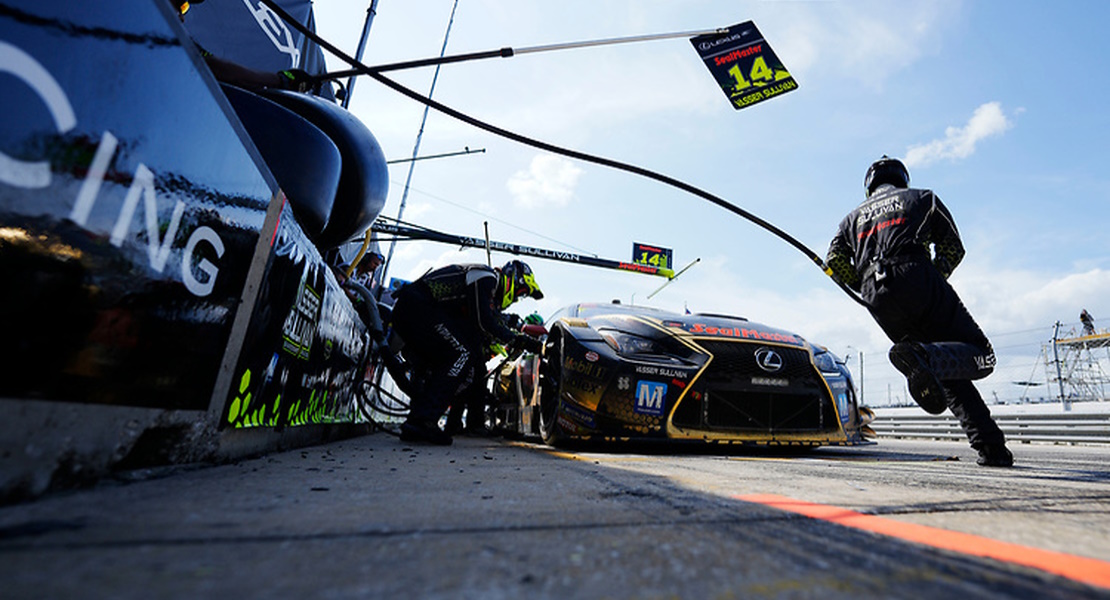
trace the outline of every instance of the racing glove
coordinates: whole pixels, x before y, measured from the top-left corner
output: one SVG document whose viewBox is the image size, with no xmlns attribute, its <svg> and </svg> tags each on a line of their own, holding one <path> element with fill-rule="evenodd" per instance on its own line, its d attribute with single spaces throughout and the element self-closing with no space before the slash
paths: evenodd
<svg viewBox="0 0 1110 600">
<path fill-rule="evenodd" d="M 507 327 L 512 330 L 517 331 L 521 329 L 525 322 L 520 316 L 512 313 L 504 313 L 503 316 L 504 321 Z"/>
<path fill-rule="evenodd" d="M 539 338 L 528 335 L 518 335 L 513 345 L 535 354 L 541 354 L 543 347 L 543 341 Z"/>
<path fill-rule="evenodd" d="M 315 83 L 315 78 L 302 69 L 290 69 L 277 72 L 281 88 L 287 90 L 301 92 L 306 92 L 310 91 Z"/>
</svg>

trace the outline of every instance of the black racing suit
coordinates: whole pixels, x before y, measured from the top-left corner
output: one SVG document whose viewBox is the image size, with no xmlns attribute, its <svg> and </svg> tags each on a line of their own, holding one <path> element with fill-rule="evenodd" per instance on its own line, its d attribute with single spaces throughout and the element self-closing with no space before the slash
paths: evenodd
<svg viewBox="0 0 1110 600">
<path fill-rule="evenodd" d="M 500 298 L 496 297 L 498 275 L 494 269 L 480 264 L 447 266 L 430 272 L 398 291 L 393 311 L 393 329 L 403 342 L 402 354 L 423 376 L 416 384 L 410 403 L 410 419 L 434 425 L 457 396 L 477 393 L 476 384 L 480 384 L 488 356 L 489 340 L 495 340 L 506 345 L 517 343 L 528 344 L 525 334 L 515 332 L 507 327 L 501 315 Z"/>
<path fill-rule="evenodd" d="M 877 323 L 893 342 L 912 341 L 920 343 L 928 354 L 930 366 L 944 386 L 947 405 L 960 422 L 973 448 L 1004 443 L 1004 437 L 972 381 L 987 376 L 993 371 L 995 356 L 990 343 L 946 279 L 964 257 L 964 249 L 952 217 L 938 197 L 930 190 L 897 188 L 891 185 L 881 185 L 862 203 L 842 220 L 830 246 L 826 262 L 836 278 L 860 293 Z"/>
</svg>

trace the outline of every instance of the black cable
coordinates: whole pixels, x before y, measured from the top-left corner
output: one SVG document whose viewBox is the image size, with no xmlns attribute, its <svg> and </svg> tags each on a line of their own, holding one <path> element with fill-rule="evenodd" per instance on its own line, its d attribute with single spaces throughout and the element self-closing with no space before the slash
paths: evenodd
<svg viewBox="0 0 1110 600">
<path fill-rule="evenodd" d="M 477 119 L 440 103 L 400 84 L 382 75 L 377 69 L 368 66 L 347 55 L 300 23 L 272 0 L 259 0 L 308 39 L 347 63 L 355 70 L 372 78 L 389 88 L 409 98 L 463 122 L 488 132 L 525 145 L 575 159 L 608 167 L 638 175 L 676 188 L 701 198 L 744 218 L 768 231 L 794 247 L 805 255 L 834 281 L 849 297 L 862 306 L 868 306 L 856 293 L 834 277 L 831 270 L 819 256 L 799 241 L 774 225 L 751 213 L 711 193 L 669 176 L 634 165 L 561 147 L 509 131 Z"/>
</svg>

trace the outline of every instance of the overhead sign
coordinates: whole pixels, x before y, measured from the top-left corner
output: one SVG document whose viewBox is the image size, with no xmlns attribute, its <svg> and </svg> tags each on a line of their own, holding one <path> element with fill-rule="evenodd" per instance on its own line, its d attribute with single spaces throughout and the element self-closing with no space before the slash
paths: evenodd
<svg viewBox="0 0 1110 600">
<path fill-rule="evenodd" d="M 714 33 L 691 38 L 691 42 L 726 95 L 737 110 L 797 89 L 798 85 L 755 26 L 754 22 L 749 21 L 729 27 L 724 33 Z"/>
<path fill-rule="evenodd" d="M 673 252 L 671 248 L 664 248 L 641 243 L 633 243 L 632 262 L 641 265 L 646 265 L 662 269 L 671 269 Z"/>
<path fill-rule="evenodd" d="M 657 266 L 649 262 L 640 263 L 635 261 L 636 255 L 632 262 L 624 262 L 570 252 L 538 248 L 478 238 L 445 233 L 425 228 L 418 228 L 398 225 L 376 221 L 372 226 L 372 230 L 378 234 L 395 236 L 408 239 L 424 239 L 472 248 L 488 248 L 495 251 L 596 267 L 623 270 L 670 278 L 675 276 L 673 271 L 669 267 Z M 670 262 L 670 249 L 656 249 L 665 252 L 668 266 Z"/>
</svg>

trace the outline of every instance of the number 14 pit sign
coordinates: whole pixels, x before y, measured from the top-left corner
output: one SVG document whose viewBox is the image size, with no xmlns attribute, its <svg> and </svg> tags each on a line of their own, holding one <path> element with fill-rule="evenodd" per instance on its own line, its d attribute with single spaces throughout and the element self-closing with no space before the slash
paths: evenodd
<svg viewBox="0 0 1110 600">
<path fill-rule="evenodd" d="M 691 42 L 722 89 L 737 110 L 797 89 L 798 85 L 764 39 L 752 20 L 729 27 L 726 31 L 691 38 Z"/>
</svg>

